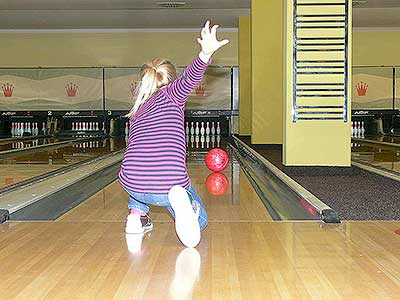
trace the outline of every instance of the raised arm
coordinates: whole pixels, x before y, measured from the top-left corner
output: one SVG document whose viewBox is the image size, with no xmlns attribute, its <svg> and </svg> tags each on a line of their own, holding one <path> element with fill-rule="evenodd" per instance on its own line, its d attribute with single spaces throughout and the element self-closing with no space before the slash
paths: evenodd
<svg viewBox="0 0 400 300">
<path fill-rule="evenodd" d="M 201 81 L 208 65 L 214 52 L 229 42 L 228 40 L 217 41 L 216 32 L 219 25 L 214 25 L 210 30 L 210 23 L 208 20 L 201 31 L 201 38 L 196 39 L 200 45 L 202 49 L 191 64 L 186 68 L 181 76 L 173 82 L 168 85 L 164 90 L 165 93 L 179 105 L 183 106 L 191 92 Z"/>
</svg>

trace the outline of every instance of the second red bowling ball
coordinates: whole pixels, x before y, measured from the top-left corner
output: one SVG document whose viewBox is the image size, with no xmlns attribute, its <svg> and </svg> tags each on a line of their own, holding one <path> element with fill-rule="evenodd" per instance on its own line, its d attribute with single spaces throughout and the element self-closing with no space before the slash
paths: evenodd
<svg viewBox="0 0 400 300">
<path fill-rule="evenodd" d="M 206 165 L 210 170 L 215 172 L 219 172 L 223 170 L 227 167 L 229 161 L 229 157 L 226 151 L 220 148 L 214 148 L 209 151 L 206 156 L 205 161 Z"/>
</svg>

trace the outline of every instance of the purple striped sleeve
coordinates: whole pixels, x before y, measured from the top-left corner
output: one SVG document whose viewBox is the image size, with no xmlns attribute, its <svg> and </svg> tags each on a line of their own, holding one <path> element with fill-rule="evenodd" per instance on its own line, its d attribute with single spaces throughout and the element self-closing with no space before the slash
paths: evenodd
<svg viewBox="0 0 400 300">
<path fill-rule="evenodd" d="M 191 64 L 186 68 L 181 76 L 173 82 L 166 86 L 166 88 L 162 90 L 166 95 L 180 106 L 184 106 L 187 99 L 190 94 L 194 88 L 200 84 L 206 70 L 211 61 L 211 60 L 207 63 L 203 62 L 197 55 Z"/>
</svg>

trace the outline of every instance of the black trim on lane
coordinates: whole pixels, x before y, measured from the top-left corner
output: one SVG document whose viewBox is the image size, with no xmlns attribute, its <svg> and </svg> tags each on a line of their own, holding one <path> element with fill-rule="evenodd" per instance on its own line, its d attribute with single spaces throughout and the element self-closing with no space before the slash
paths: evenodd
<svg viewBox="0 0 400 300">
<path fill-rule="evenodd" d="M 0 224 L 6 222 L 8 219 L 9 221 L 9 211 L 4 209 L 0 209 Z"/>
</svg>

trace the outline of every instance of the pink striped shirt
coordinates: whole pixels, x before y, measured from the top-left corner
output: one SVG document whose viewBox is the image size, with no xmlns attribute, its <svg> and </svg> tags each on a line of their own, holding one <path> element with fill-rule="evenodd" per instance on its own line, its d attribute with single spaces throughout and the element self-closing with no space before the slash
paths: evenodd
<svg viewBox="0 0 400 300">
<path fill-rule="evenodd" d="M 130 127 L 127 148 L 122 163 L 119 175 L 120 184 L 126 189 L 139 193 L 166 194 L 173 185 L 180 185 L 186 189 L 190 184 L 186 166 L 186 150 L 184 120 L 185 103 L 192 90 L 200 83 L 208 65 L 197 56 L 178 79 L 163 88 L 147 100 L 139 109 L 135 116 L 130 121 Z"/>
</svg>

